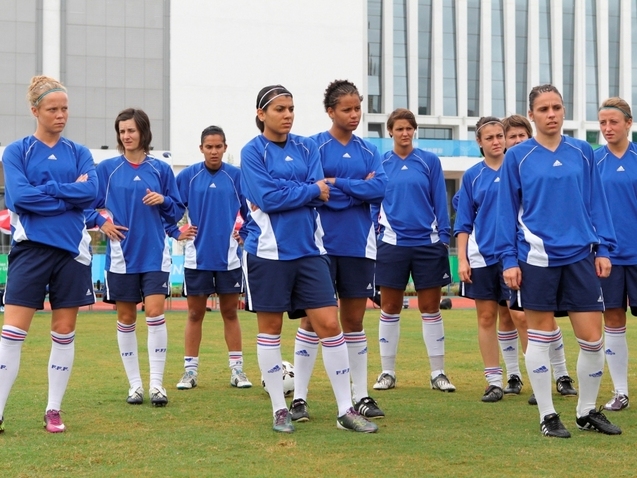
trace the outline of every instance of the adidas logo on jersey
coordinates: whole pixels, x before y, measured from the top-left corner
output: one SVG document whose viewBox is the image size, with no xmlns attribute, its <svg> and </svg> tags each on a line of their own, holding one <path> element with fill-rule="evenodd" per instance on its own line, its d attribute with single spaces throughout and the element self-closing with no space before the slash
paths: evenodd
<svg viewBox="0 0 637 478">
<path fill-rule="evenodd" d="M 358 355 L 363 355 L 367 354 L 368 350 L 368 349 L 366 346 L 364 349 L 358 352 Z"/>
<path fill-rule="evenodd" d="M 449 278 L 449 275 L 446 273 L 445 272 L 442 278 L 445 279 Z"/>
<path fill-rule="evenodd" d="M 371 290 L 373 288 L 371 283 L 369 283 L 366 289 L 369 290 Z"/>
<path fill-rule="evenodd" d="M 235 288 L 240 287 L 242 286 L 237 282 L 236 282 L 234 286 Z"/>
<path fill-rule="evenodd" d="M 293 161 L 293 158 L 289 156 L 286 156 L 285 161 Z"/>
<path fill-rule="evenodd" d="M 533 369 L 533 373 L 546 373 L 549 371 L 547 367 L 543 365 L 542 366 L 534 370 Z"/>
<path fill-rule="evenodd" d="M 402 165 L 404 166 L 400 169 L 403 170 L 408 170 L 408 167 L 406 165 Z"/>
<path fill-rule="evenodd" d="M 168 288 L 167 283 L 163 283 L 162 286 L 163 288 L 167 288 L 167 286 Z"/>
<path fill-rule="evenodd" d="M 597 301 L 597 302 L 601 303 L 605 300 L 603 300 L 603 297 L 604 296 L 600 295 Z"/>
<path fill-rule="evenodd" d="M 304 349 L 296 352 L 295 355 L 306 357 L 308 357 L 311 355 Z"/>
<path fill-rule="evenodd" d="M 600 370 L 592 374 L 589 374 L 590 377 L 594 378 L 598 378 L 602 376 L 603 374 L 604 373 Z"/>
<path fill-rule="evenodd" d="M 562 163 L 558 160 L 556 160 L 553 164 L 554 167 L 562 166 Z"/>
<path fill-rule="evenodd" d="M 349 153 L 346 152 L 342 157 L 345 158 L 351 158 L 351 155 L 350 157 Z"/>
<path fill-rule="evenodd" d="M 277 364 L 269 370 L 267 372 L 268 374 L 272 373 L 281 372 L 281 367 Z"/>
<path fill-rule="evenodd" d="M 500 182 L 500 177 L 496 177 L 494 181 L 496 183 Z"/>
<path fill-rule="evenodd" d="M 606 356 L 607 355 L 613 356 L 616 355 L 615 352 L 614 352 L 610 349 L 606 349 L 605 352 Z"/>
<path fill-rule="evenodd" d="M 617 171 L 622 172 L 626 171 L 625 170 L 623 167 L 623 166 L 620 165 L 617 169 Z"/>
<path fill-rule="evenodd" d="M 138 176 L 134 176 L 136 177 L 132 180 L 135 181 L 141 181 L 141 178 Z"/>
<path fill-rule="evenodd" d="M 53 160 L 57 160 L 57 157 L 53 154 L 52 154 L 46 159 Z"/>
<path fill-rule="evenodd" d="M 216 184 L 214 182 L 208 187 L 212 188 L 216 188 Z"/>
<path fill-rule="evenodd" d="M 92 291 L 89 289 L 87 289 L 87 291 L 85 295 L 88 296 L 92 295 Z"/>
</svg>

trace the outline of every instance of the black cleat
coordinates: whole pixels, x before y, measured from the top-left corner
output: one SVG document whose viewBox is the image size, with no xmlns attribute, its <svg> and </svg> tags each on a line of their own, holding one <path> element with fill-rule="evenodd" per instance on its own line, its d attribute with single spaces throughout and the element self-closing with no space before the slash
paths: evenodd
<svg viewBox="0 0 637 478">
<path fill-rule="evenodd" d="M 572 386 L 573 380 L 568 376 L 562 376 L 556 380 L 556 388 L 557 392 L 564 396 L 577 396 L 578 394 L 577 390 Z"/>
<path fill-rule="evenodd" d="M 604 407 L 600 407 L 600 409 L 590 411 L 588 415 L 582 417 L 576 418 L 576 422 L 579 429 L 589 431 L 597 431 L 604 434 L 611 435 L 620 435 L 622 432 L 619 427 L 611 423 L 601 411 Z"/>
<path fill-rule="evenodd" d="M 553 413 L 545 416 L 541 424 L 541 431 L 543 435 L 549 437 L 566 438 L 570 438 L 571 435 L 562 423 L 557 413 Z"/>
<path fill-rule="evenodd" d="M 519 395 L 522 389 L 523 384 L 519 376 L 514 374 L 509 377 L 507 387 L 504 388 L 503 392 L 505 395 L 512 394 Z"/>
<path fill-rule="evenodd" d="M 503 392 L 502 388 L 494 385 L 490 385 L 486 390 L 481 400 L 484 402 L 496 402 L 502 400 L 503 396 Z"/>
<path fill-rule="evenodd" d="M 379 408 L 376 402 L 373 398 L 369 397 L 365 397 L 358 402 L 354 406 L 354 410 L 364 417 L 369 419 L 380 418 L 384 418 L 385 416 L 384 412 Z"/>
<path fill-rule="evenodd" d="M 291 404 L 289 410 L 290 412 L 291 420 L 295 422 L 304 422 L 309 421 L 310 418 L 308 410 L 308 406 L 306 401 L 302 399 L 294 399 Z"/>
</svg>

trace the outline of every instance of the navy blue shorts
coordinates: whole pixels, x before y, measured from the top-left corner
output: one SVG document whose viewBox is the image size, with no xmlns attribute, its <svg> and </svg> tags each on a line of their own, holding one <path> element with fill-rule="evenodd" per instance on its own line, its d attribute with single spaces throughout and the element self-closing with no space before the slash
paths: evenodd
<svg viewBox="0 0 637 478">
<path fill-rule="evenodd" d="M 519 260 L 519 264 L 522 272 L 521 290 L 516 294 L 513 290 L 512 298 L 519 297 L 520 305 L 525 309 L 540 311 L 560 311 L 579 312 L 604 311 L 604 300 L 600 280 L 597 276 L 594 262 L 595 258 L 594 253 L 575 263 L 563 266 L 547 267 L 533 266 Z"/>
<path fill-rule="evenodd" d="M 400 290 L 404 290 L 408 284 L 410 273 L 413 280 L 415 289 L 420 290 L 444 286 L 451 283 L 451 274 L 447 247 L 441 242 L 423 246 L 408 247 L 391 245 L 378 240 L 376 267 L 376 284 L 382 286 Z"/>
<path fill-rule="evenodd" d="M 106 292 L 104 296 L 104 302 L 112 304 L 119 302 L 140 303 L 144 297 L 152 295 L 163 295 L 168 297 L 170 291 L 169 276 L 168 272 L 157 271 L 141 273 L 132 273 L 122 274 L 106 271 L 105 280 L 105 286 Z"/>
<path fill-rule="evenodd" d="M 601 284 L 604 296 L 604 301 L 606 309 L 620 308 L 627 309 L 627 305 L 630 304 L 631 312 L 633 316 L 637 316 L 637 265 L 629 265 L 625 266 L 619 265 L 613 265 L 609 277 L 601 279 Z"/>
<path fill-rule="evenodd" d="M 227 271 L 214 271 L 200 270 L 184 268 L 184 296 L 192 295 L 193 296 L 207 296 L 215 293 L 220 295 L 223 294 L 239 294 L 243 292 L 243 281 L 241 268 Z"/>
<path fill-rule="evenodd" d="M 247 310 L 259 312 L 282 312 L 300 309 L 311 309 L 337 305 L 329 268 L 329 259 L 325 256 L 311 256 L 288 261 L 272 260 L 260 258 L 244 251 L 243 267 L 244 271 Z"/>
<path fill-rule="evenodd" d="M 505 283 L 502 274 L 502 267 L 499 262 L 490 266 L 471 269 L 471 279 L 472 283 L 461 282 L 460 287 L 459 295 L 463 297 L 474 299 L 495 301 L 505 307 L 510 297 L 510 290 Z"/>
<path fill-rule="evenodd" d="M 375 292 L 374 276 L 375 274 L 375 264 L 372 259 L 329 255 L 330 265 L 330 272 L 338 297 L 345 298 L 365 298 L 372 297 Z"/>
<path fill-rule="evenodd" d="M 8 259 L 7 283 L 4 298 L 5 304 L 21 306 L 40 310 L 43 309 L 48 286 L 49 301 L 52 309 L 56 309 L 77 307 L 94 304 L 95 300 L 92 278 L 91 266 L 82 264 L 76 261 L 70 252 L 43 244 L 30 241 L 23 241 L 15 244 L 11 250 Z"/>
</svg>

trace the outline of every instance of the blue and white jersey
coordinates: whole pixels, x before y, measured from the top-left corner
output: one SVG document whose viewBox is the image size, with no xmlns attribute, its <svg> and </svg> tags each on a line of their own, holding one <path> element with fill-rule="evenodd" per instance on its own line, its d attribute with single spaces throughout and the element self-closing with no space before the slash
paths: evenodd
<svg viewBox="0 0 637 478">
<path fill-rule="evenodd" d="M 107 271 L 120 274 L 152 272 L 157 271 L 170 272 L 171 259 L 165 225 L 175 224 L 182 218 L 185 208 L 181 201 L 174 174 L 169 164 L 156 158 L 148 156 L 138 165 L 132 164 L 122 155 L 102 162 L 96 168 L 99 181 L 99 193 L 93 209 L 104 208 L 113 224 L 127 227 L 128 231 L 122 231 L 126 237 L 122 241 L 108 240 L 105 265 Z M 149 191 L 164 195 L 164 202 L 157 206 L 147 206 L 141 201 Z M 107 220 L 94 211 L 87 212 L 87 222 L 94 221 L 101 227 Z"/>
<path fill-rule="evenodd" d="M 346 145 L 342 144 L 327 131 L 311 137 L 317 144 L 325 177 L 335 178 L 335 183 L 330 188 L 330 200 L 318 209 L 325 234 L 322 241 L 328 254 L 337 256 L 356 257 L 376 260 L 376 235 L 370 211 L 370 203 L 380 204 L 383 198 L 387 182 L 387 177 L 382 166 L 380 153 L 376 147 L 354 135 Z M 365 180 L 370 172 L 374 172 L 373 178 Z"/>
<path fill-rule="evenodd" d="M 5 201 L 10 214 L 11 232 L 14 243 L 25 241 L 34 241 L 62 249 L 71 253 L 78 262 L 88 266 L 92 260 L 89 249 L 90 237 L 85 226 L 83 210 L 91 205 L 97 195 L 98 183 L 92 156 L 87 148 L 63 137 L 51 148 L 32 135 L 7 145 L 2 157 L 5 179 Z M 76 182 L 79 176 L 87 173 L 88 179 L 84 182 Z"/>
<path fill-rule="evenodd" d="M 282 148 L 261 135 L 254 138 L 243 147 L 241 153 L 241 175 L 242 187 L 250 213 L 249 219 L 246 226 L 247 234 L 244 244 L 244 250 L 261 258 L 273 260 L 294 260 L 302 257 L 321 255 L 326 253 L 322 240 L 323 230 L 316 207 L 324 203 L 319 199 L 320 189 L 316 182 L 324 178 L 316 143 L 310 139 L 292 134 L 288 134 L 286 143 Z"/>
<path fill-rule="evenodd" d="M 505 270 L 518 265 L 518 260 L 540 267 L 562 266 L 577 262 L 590 254 L 591 246 L 596 246 L 598 257 L 609 257 L 609 251 L 615 249 L 617 243 L 606 198 L 592 148 L 587 142 L 562 135 L 562 141 L 555 151 L 550 151 L 532 138 L 507 151 L 501 171 L 501 181 L 498 199 L 498 217 L 496 233 L 496 249 Z"/>
<path fill-rule="evenodd" d="M 224 162 L 217 171 L 212 171 L 206 167 L 204 161 L 188 167 L 180 172 L 176 179 L 182 201 L 187 209 L 188 223 L 197 227 L 196 239 L 186 241 L 184 267 L 191 269 L 214 271 L 234 270 L 240 268 L 239 245 L 233 236 L 237 213 L 241 212 L 242 218 L 247 219 L 247 207 L 241 191 L 240 169 Z M 170 236 L 179 237 L 179 231 L 176 227 Z"/>
<path fill-rule="evenodd" d="M 380 232 L 377 240 L 393 245 L 404 246 L 416 246 L 427 245 L 441 241 L 445 244 L 449 244 L 450 236 L 450 224 L 447 203 L 446 188 L 440 160 L 435 154 L 416 148 L 403 160 L 394 151 L 388 151 L 382 164 L 388 179 L 385 195 L 380 207 L 372 206 L 372 217 L 378 220 Z"/>
<path fill-rule="evenodd" d="M 467 256 L 471 268 L 479 268 L 494 265 L 499 261 L 495 249 L 496 224 L 497 220 L 497 199 L 500 182 L 500 169 L 494 170 L 482 161 L 467 170 L 462 177 L 461 186 L 457 194 L 458 201 L 456 207 L 457 212 L 454 227 L 454 232 L 456 236 L 460 233 L 465 233 L 469 235 L 467 246 Z"/>
<path fill-rule="evenodd" d="M 596 150 L 594 154 L 600 173 L 605 192 L 607 198 L 618 245 L 616 250 L 610 252 L 610 257 L 612 264 L 623 265 L 637 265 L 637 147 L 632 141 L 622 158 L 618 158 L 605 146 Z"/>
</svg>

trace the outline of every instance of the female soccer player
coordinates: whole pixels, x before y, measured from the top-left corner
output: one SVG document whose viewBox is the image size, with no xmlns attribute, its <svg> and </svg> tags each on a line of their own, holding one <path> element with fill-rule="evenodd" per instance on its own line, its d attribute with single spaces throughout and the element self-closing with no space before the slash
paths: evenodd
<svg viewBox="0 0 637 478">
<path fill-rule="evenodd" d="M 237 306 L 243 283 L 238 243 L 234 236 L 235 219 L 239 211 L 245 220 L 247 216 L 247 210 L 241 189 L 239 169 L 222 161 L 227 146 L 225 133 L 220 127 L 210 126 L 203 130 L 199 147 L 205 161 L 190 166 L 179 173 L 176 179 L 182 201 L 187 206 L 189 227 L 183 234 L 174 226 L 170 235 L 178 239 L 189 239 L 186 244 L 184 270 L 184 290 L 188 305 L 188 318 L 185 329 L 185 342 L 184 373 L 176 388 L 182 390 L 190 389 L 197 386 L 199 351 L 202 335 L 202 327 L 208 296 L 215 293 L 219 296 L 219 306 L 224 325 L 224 334 L 229 356 L 229 364 L 231 371 L 230 384 L 241 389 L 253 386 L 243 371 L 243 361 L 241 331 L 237 313 Z"/>
<path fill-rule="evenodd" d="M 327 131 L 311 137 L 317 144 L 326 180 L 330 183 L 330 199 L 319 210 L 322 225 L 325 232 L 323 243 L 329 257 L 331 276 L 340 301 L 339 308 L 340 320 L 349 356 L 354 409 L 367 418 L 383 418 L 384 413 L 369 395 L 367 383 L 367 338 L 362 324 L 368 298 L 374 296 L 374 263 L 376 256 L 376 243 L 374 227 L 370 212 L 370 203 L 379 204 L 384 194 L 387 178 L 381 165 L 381 157 L 376 147 L 366 142 L 353 134 L 360 122 L 362 97 L 354 84 L 346 80 L 336 80 L 329 84 L 324 95 L 324 106 L 333 126 Z M 295 342 L 295 386 L 294 399 L 290 407 L 292 421 L 304 421 L 309 419 L 307 408 L 307 387 L 317 355 L 319 340 L 307 318 L 302 318 Z"/>
<path fill-rule="evenodd" d="M 482 399 L 483 402 L 495 402 L 501 400 L 504 394 L 502 383 L 502 368 L 499 363 L 498 340 L 503 334 L 497 328 L 499 305 L 505 305 L 511 293 L 502 281 L 502 270 L 494 249 L 497 193 L 500 182 L 500 169 L 505 155 L 505 136 L 503 124 L 498 118 L 489 116 L 480 118 L 476 125 L 476 139 L 484 158 L 481 162 L 468 169 L 463 176 L 458 201 L 455 228 L 458 244 L 458 271 L 462 282 L 460 295 L 474 299 L 478 318 L 478 343 L 485 367 L 484 374 L 488 384 Z M 508 334 L 515 337 L 513 347 L 516 352 L 514 365 L 517 365 L 517 332 L 514 326 Z M 519 366 L 516 373 L 511 375 L 510 381 L 518 382 L 521 389 Z M 510 315 L 506 312 L 506 316 L 511 325 Z"/>
<path fill-rule="evenodd" d="M 404 291 L 411 273 L 418 296 L 418 306 L 421 314 L 423 338 L 428 352 L 431 369 L 430 385 L 432 389 L 450 393 L 456 389 L 446 376 L 444 368 L 444 328 L 440 310 L 441 288 L 451 282 L 448 254 L 450 228 L 445 183 L 439 158 L 435 154 L 413 147 L 413 140 L 417 125 L 415 117 L 409 110 L 400 108 L 391 113 L 387 122 L 387 129 L 394 142 L 393 151 L 386 152 L 383 166 L 389 179 L 384 199 L 379 207 L 372 207 L 373 218 L 378 218 L 380 229 L 376 268 L 376 281 L 381 291 L 381 308 L 379 336 L 382 370 L 373 389 L 384 390 L 394 388 L 396 383 L 395 364 L 398 345 L 400 312 L 403 306 Z"/>
<path fill-rule="evenodd" d="M 10 212 L 13 246 L 9 255 L 8 280 L 5 293 L 5 311 L 0 343 L 0 433 L 4 431 L 3 414 L 7 399 L 18 373 L 22 348 L 36 310 L 43 309 L 48 285 L 49 299 L 52 308 L 51 331 L 52 345 L 48 368 L 49 391 L 44 420 L 45 430 L 52 433 L 65 432 L 65 427 L 60 416 L 61 405 L 73 365 L 76 321 L 79 306 L 93 304 L 95 300 L 91 272 L 89 247 L 90 239 L 85 226 L 83 209 L 89 207 L 97 194 L 97 180 L 92 157 L 88 149 L 63 137 L 62 133 L 68 118 L 68 98 L 65 87 L 55 79 L 43 75 L 32 78 L 27 94 L 32 113 L 37 122 L 36 133 L 11 144 L 5 149 L 2 160 L 4 168 L 6 204 Z"/>
<path fill-rule="evenodd" d="M 603 408 L 610 411 L 619 411 L 629 407 L 628 380 L 628 350 L 626 336 L 626 316 L 627 302 L 630 303 L 632 315 L 637 315 L 637 245 L 635 241 L 637 234 L 637 146 L 628 140 L 632 125 L 632 115 L 630 105 L 622 98 L 612 97 L 603 102 L 598 113 L 600 129 L 608 144 L 595 151 L 595 157 L 604 186 L 617 237 L 618 248 L 610 252 L 610 259 L 613 265 L 609 277 L 601 279 L 605 306 L 604 316 L 605 348 L 606 359 L 614 387 L 614 395 Z"/>
<path fill-rule="evenodd" d="M 291 93 L 280 84 L 263 88 L 256 97 L 257 125 L 262 134 L 250 141 L 241 151 L 242 185 L 250 211 L 242 265 L 246 282 L 246 308 L 257 312 L 258 328 L 257 347 L 259 366 L 272 403 L 275 431 L 289 433 L 294 431 L 284 397 L 280 345 L 283 312 L 304 309 L 321 343 L 325 367 L 336 397 L 338 408 L 337 427 L 360 432 L 376 432 L 378 427 L 359 414 L 352 406 L 348 353 L 338 320 L 334 291 L 330 276 L 329 263 L 322 242 L 323 231 L 316 207 L 321 205 L 330 198 L 330 187 L 324 177 L 316 144 L 311 140 L 290 133 L 294 118 L 294 106 Z"/>
<path fill-rule="evenodd" d="M 573 386 L 573 381 L 567 370 L 564 343 L 560 329 L 554 318 L 553 330 L 558 330 L 559 334 L 551 344 L 549 349 L 551 366 L 556 385 L 557 392 L 564 396 L 577 396 L 577 391 Z M 505 130 L 506 148 L 509 149 L 533 136 L 531 124 L 526 117 L 519 115 L 512 115 L 502 120 Z M 510 315 L 521 340 L 523 350 L 525 354 L 528 341 L 527 332 L 528 327 L 523 312 L 515 310 L 509 310 Z M 514 351 L 510 351 L 514 342 L 501 340 L 501 330 L 513 330 L 502 322 L 503 316 L 501 307 L 499 336 L 501 349 L 508 369 L 508 358 L 514 353 L 517 362 L 517 346 Z M 532 393 L 528 400 L 529 405 L 537 405 L 536 396 Z M 509 376 L 509 390 L 515 379 L 520 377 Z M 513 339 L 513 334 L 503 334 L 511 339 Z M 509 393 L 505 388 L 505 394 Z M 514 341 L 517 342 L 517 336 Z"/>
<path fill-rule="evenodd" d="M 606 199 L 592 149 L 586 142 L 561 135 L 564 113 L 562 96 L 552 84 L 533 87 L 529 96 L 529 116 L 536 126 L 536 136 L 508 151 L 502 168 L 498 205 L 496 250 L 503 264 L 505 284 L 516 292 L 517 303 L 524 308 L 528 326 L 528 341 L 526 365 L 539 408 L 542 433 L 547 436 L 567 438 L 571 435 L 561 421 L 552 404 L 549 348 L 559 331 L 554 330 L 554 310 L 567 310 L 580 347 L 577 369 L 580 392 L 576 413 L 576 424 L 582 430 L 595 430 L 608 434 L 620 434 L 622 430 L 609 422 L 601 411 L 597 411 L 595 405 L 604 365 L 601 332 L 602 311 L 604 306 L 599 277 L 606 277 L 610 272 L 609 250 L 616 248 L 616 240 Z"/>
<path fill-rule="evenodd" d="M 144 394 L 138 359 L 138 348 L 136 334 L 137 304 L 143 300 L 148 328 L 148 349 L 150 369 L 150 401 L 153 406 L 165 406 L 168 402 L 163 380 L 167 346 L 167 332 L 164 314 L 165 299 L 169 292 L 170 255 L 165 229 L 165 224 L 176 224 L 185 212 L 171 167 L 166 162 L 149 156 L 152 135 L 148 115 L 140 109 L 128 108 L 119 113 L 115 121 L 115 128 L 120 156 L 101 162 L 98 166 L 99 192 L 94 208 L 105 208 L 109 217 L 108 221 L 95 212 L 87 220 L 94 220 L 108 238 L 106 257 L 106 287 L 105 302 L 117 304 L 117 334 L 119 349 L 129 382 L 128 404 L 143 404 Z"/>
</svg>

